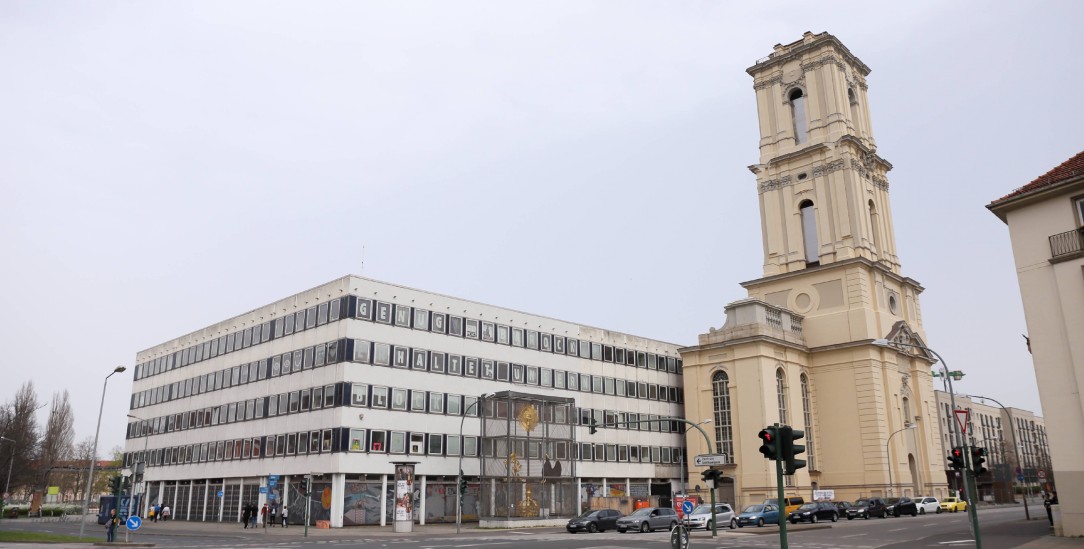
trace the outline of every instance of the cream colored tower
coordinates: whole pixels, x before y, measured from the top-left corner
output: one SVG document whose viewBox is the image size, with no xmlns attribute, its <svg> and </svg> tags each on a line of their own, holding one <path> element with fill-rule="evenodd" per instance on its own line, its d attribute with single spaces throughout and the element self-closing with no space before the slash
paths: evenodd
<svg viewBox="0 0 1084 549">
<path fill-rule="evenodd" d="M 782 46 L 747 70 L 754 80 L 760 124 L 760 162 L 750 168 L 757 177 L 764 253 L 764 277 L 744 283 L 750 298 L 728 305 L 726 325 L 699 336 L 699 345 L 681 350 L 685 367 L 686 414 L 690 418 L 714 418 L 715 448 L 706 449 L 702 437 L 688 437 L 689 454 L 728 453 L 733 464 L 722 467 L 729 480 L 718 495 L 741 506 L 775 494 L 774 464 L 759 455 L 758 430 L 777 421 L 805 430 L 808 467 L 788 479 L 787 493 L 813 498 L 813 490 L 834 490 L 837 500 L 873 495 L 946 495 L 945 459 L 939 439 L 930 358 L 920 353 L 897 353 L 870 344 L 881 337 L 924 345 L 918 296 L 923 288 L 915 281 L 900 274 L 889 201 L 888 162 L 878 156 L 871 129 L 866 82 L 869 69 L 832 35 L 806 33 L 800 41 Z M 691 468 L 690 478 L 699 478 L 700 469 Z"/>
</svg>

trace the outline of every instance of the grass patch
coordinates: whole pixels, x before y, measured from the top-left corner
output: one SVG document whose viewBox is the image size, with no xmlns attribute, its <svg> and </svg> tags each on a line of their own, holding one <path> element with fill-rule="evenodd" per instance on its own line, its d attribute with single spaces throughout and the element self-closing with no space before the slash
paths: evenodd
<svg viewBox="0 0 1084 549">
<path fill-rule="evenodd" d="M 4 530 L 0 530 L 0 542 L 68 542 L 93 541 L 93 539 L 87 538 L 82 539 L 77 536 L 47 533 L 18 531 Z"/>
</svg>

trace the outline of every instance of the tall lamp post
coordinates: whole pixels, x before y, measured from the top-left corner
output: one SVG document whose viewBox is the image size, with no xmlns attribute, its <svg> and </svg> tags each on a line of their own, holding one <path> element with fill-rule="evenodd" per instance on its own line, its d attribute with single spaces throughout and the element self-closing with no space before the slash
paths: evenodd
<svg viewBox="0 0 1084 549">
<path fill-rule="evenodd" d="M 886 445 L 886 455 L 889 461 L 888 466 L 889 488 L 894 496 L 895 488 L 892 473 L 892 463 L 890 449 L 890 445 L 892 437 L 901 432 L 915 428 L 917 424 L 907 422 L 904 427 L 892 433 L 888 438 Z"/>
<path fill-rule="evenodd" d="M 461 529 L 462 517 L 463 487 L 463 456 L 464 452 L 463 437 L 463 431 L 465 419 L 470 413 L 470 408 L 476 408 L 478 411 L 478 415 L 481 419 L 482 413 L 480 407 L 485 399 L 492 397 L 495 393 L 489 392 L 479 396 L 477 400 L 465 409 L 461 418 L 461 423 L 459 433 L 460 446 L 459 459 L 459 467 L 456 486 L 457 494 L 457 500 L 456 507 L 457 511 L 456 518 L 456 533 L 459 534 Z"/>
<path fill-rule="evenodd" d="M 1010 431 L 1012 434 L 1012 441 L 1014 452 L 1014 457 L 1018 468 L 1022 466 L 1019 453 L 1017 436 L 1013 417 L 1011 411 L 998 401 L 990 397 L 974 395 L 967 395 L 971 399 L 989 400 L 994 402 L 1007 414 L 1010 427 Z M 1030 514 L 1027 500 L 1029 493 L 1023 495 L 1025 514 L 1026 520 L 1030 520 Z M 1015 484 L 1015 474 L 1012 482 Z"/>
<path fill-rule="evenodd" d="M 84 537 L 86 516 L 89 509 L 93 477 L 96 461 L 96 455 L 102 415 L 104 408 L 104 403 L 108 381 L 111 376 L 117 373 L 123 373 L 127 368 L 123 366 L 117 366 L 111 373 L 106 376 L 104 381 L 101 402 L 92 452 L 90 459 L 90 463 L 82 517 L 80 524 L 80 538 Z"/>
<path fill-rule="evenodd" d="M 680 464 L 681 468 L 681 476 L 682 474 L 681 485 L 682 483 L 681 489 L 683 494 L 687 495 L 687 484 L 685 479 L 687 464 Z M 704 420 L 694 425 L 701 425 L 713 422 L 713 418 L 709 418 Z M 693 426 L 689 426 L 683 431 L 687 434 L 692 427 Z M 682 456 L 679 454 L 679 458 Z"/>
<path fill-rule="evenodd" d="M 131 517 L 132 505 L 135 493 L 135 473 L 141 474 L 140 479 L 142 482 L 142 476 L 145 469 L 146 457 L 149 440 L 149 436 L 144 436 L 145 442 L 141 460 L 142 467 L 137 467 L 137 463 L 133 463 L 133 475 L 128 501 L 128 508 L 126 517 Z M 127 418 L 135 419 L 141 421 L 145 421 L 144 419 L 127 413 Z M 129 530 L 125 528 L 125 541 L 128 541 Z M 140 433 L 142 436 L 142 424 L 140 424 Z M 143 504 L 145 507 L 145 500 Z"/>
<path fill-rule="evenodd" d="M 950 396 L 950 402 L 954 413 L 956 409 L 955 396 L 952 384 L 953 374 L 949 371 L 947 363 L 939 353 L 925 346 L 908 343 L 890 341 L 886 339 L 876 339 L 871 342 L 876 346 L 895 349 L 899 351 L 898 347 L 905 347 L 924 350 L 935 356 L 941 365 Z M 966 505 L 975 539 L 976 549 L 982 549 L 977 513 L 974 503 L 975 498 L 971 497 L 971 504 Z M 964 457 L 967 461 L 969 454 L 965 438 L 954 423 L 953 418 L 948 418 L 950 426 L 959 445 L 963 448 Z M 968 480 L 968 472 L 965 468 L 962 475 L 966 491 L 972 496 Z"/>
<path fill-rule="evenodd" d="M 10 496 L 10 480 L 14 457 L 15 451 L 15 440 L 0 436 L 0 441 L 6 441 L 12 444 L 11 456 L 9 462 L 9 466 L 2 503 L 6 505 L 6 501 Z M 0 513 L 2 513 L 3 505 L 0 505 Z"/>
</svg>

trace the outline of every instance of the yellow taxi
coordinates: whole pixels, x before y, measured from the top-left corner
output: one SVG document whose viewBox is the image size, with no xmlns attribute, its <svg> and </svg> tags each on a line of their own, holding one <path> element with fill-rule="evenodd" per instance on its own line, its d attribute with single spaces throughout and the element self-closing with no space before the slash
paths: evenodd
<svg viewBox="0 0 1084 549">
<path fill-rule="evenodd" d="M 966 500 L 954 497 L 947 497 L 940 500 L 940 508 L 944 511 L 948 512 L 967 511 L 967 504 Z"/>
</svg>

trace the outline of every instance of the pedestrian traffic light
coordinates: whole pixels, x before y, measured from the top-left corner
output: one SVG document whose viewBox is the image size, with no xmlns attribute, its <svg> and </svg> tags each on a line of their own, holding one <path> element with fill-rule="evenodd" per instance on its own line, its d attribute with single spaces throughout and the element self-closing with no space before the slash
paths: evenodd
<svg viewBox="0 0 1084 549">
<path fill-rule="evenodd" d="M 985 457 L 987 453 L 986 449 L 982 447 L 971 447 L 971 461 L 973 474 L 977 476 L 987 473 L 988 469 L 983 465 L 986 461 Z"/>
<path fill-rule="evenodd" d="M 707 487 L 712 488 L 718 485 L 719 480 L 722 475 L 721 471 L 714 469 L 708 469 L 702 472 L 702 479 Z"/>
<path fill-rule="evenodd" d="M 963 451 L 961 447 L 953 447 L 948 457 L 949 462 L 948 463 L 950 468 L 956 470 L 960 470 L 965 468 L 964 457 Z"/>
<path fill-rule="evenodd" d="M 759 450 L 767 460 L 778 460 L 779 456 L 778 451 L 778 431 L 776 426 L 769 426 L 759 432 L 758 437 L 762 440 L 762 444 Z"/>
<path fill-rule="evenodd" d="M 780 427 L 779 437 L 780 441 L 782 458 L 785 462 L 785 472 L 788 476 L 794 474 L 798 469 L 805 468 L 807 462 L 801 459 L 797 459 L 796 456 L 804 453 L 806 448 L 804 445 L 796 444 L 793 442 L 804 438 L 804 432 L 785 425 Z"/>
<path fill-rule="evenodd" d="M 592 418 L 589 425 L 589 433 L 593 435 L 596 434 L 598 425 L 597 421 L 593 418 Z"/>
</svg>

